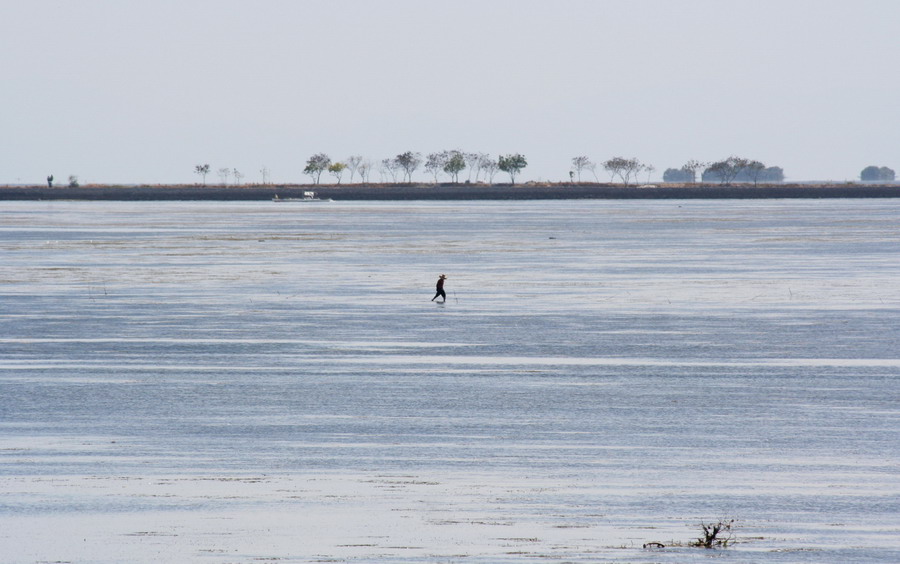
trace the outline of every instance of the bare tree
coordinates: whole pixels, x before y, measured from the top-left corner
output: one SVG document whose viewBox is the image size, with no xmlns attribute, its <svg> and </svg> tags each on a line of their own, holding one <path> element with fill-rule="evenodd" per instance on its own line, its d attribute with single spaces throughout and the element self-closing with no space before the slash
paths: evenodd
<svg viewBox="0 0 900 564">
<path fill-rule="evenodd" d="M 470 167 L 475 169 L 475 181 L 478 182 L 480 175 L 484 170 L 484 164 L 492 161 L 490 155 L 486 153 L 476 153 L 474 154 L 477 158 L 474 163 Z M 470 173 L 471 175 L 471 168 Z"/>
<path fill-rule="evenodd" d="M 206 176 L 210 171 L 210 164 L 204 164 L 202 165 L 196 165 L 194 171 L 194 172 L 202 177 L 203 183 L 205 186 L 206 182 Z"/>
<path fill-rule="evenodd" d="M 491 159 L 489 155 L 483 154 L 479 167 L 485 174 L 485 178 L 489 184 L 493 184 L 495 176 L 500 169 L 498 161 Z"/>
<path fill-rule="evenodd" d="M 601 164 L 608 173 L 609 173 L 610 177 L 610 182 L 613 182 L 618 174 L 622 164 L 621 164 L 625 159 L 616 157 L 618 158 L 609 159 Z"/>
<path fill-rule="evenodd" d="M 691 182 L 697 182 L 697 172 L 702 170 L 711 164 L 691 159 L 681 168 L 684 170 L 690 171 L 692 176 Z"/>
<path fill-rule="evenodd" d="M 599 179 L 596 172 L 597 164 L 592 161 L 587 165 L 584 167 L 591 172 L 595 180 L 595 181 L 599 183 Z"/>
<path fill-rule="evenodd" d="M 706 173 L 719 178 L 721 184 L 730 184 L 741 172 L 745 170 L 750 163 L 747 159 L 732 156 L 724 160 L 712 163 L 706 170 Z"/>
<path fill-rule="evenodd" d="M 424 167 L 425 171 L 431 173 L 433 176 L 435 183 L 438 183 L 438 176 L 443 170 L 446 163 L 447 152 L 443 152 L 441 153 L 431 153 L 426 156 Z"/>
<path fill-rule="evenodd" d="M 479 164 L 482 156 L 480 153 L 475 152 L 471 153 L 464 153 L 463 156 L 466 164 L 469 170 L 469 172 L 467 180 L 472 181 L 472 173 L 475 172 L 475 180 L 478 181 L 478 175 L 480 168 Z"/>
<path fill-rule="evenodd" d="M 577 175 L 579 184 L 581 181 L 581 176 L 582 170 L 587 168 L 593 164 L 590 159 L 586 156 L 579 156 L 572 159 L 572 165 L 574 170 Z"/>
<path fill-rule="evenodd" d="M 232 174 L 235 180 L 235 185 L 240 185 L 241 181 L 244 176 L 242 173 L 240 173 L 238 169 L 234 168 L 232 172 Z"/>
<path fill-rule="evenodd" d="M 261 175 L 262 180 L 262 184 L 264 185 L 268 184 L 269 174 L 269 169 L 265 166 L 263 166 L 259 171 Z"/>
<path fill-rule="evenodd" d="M 357 167 L 357 171 L 361 178 L 361 182 L 365 184 L 369 182 L 369 177 L 373 164 L 369 161 L 364 161 L 359 163 Z"/>
<path fill-rule="evenodd" d="M 319 184 L 321 175 L 331 164 L 331 159 L 326 153 L 319 153 L 312 156 L 308 159 L 306 167 L 304 169 L 304 173 L 310 175 L 314 182 L 314 184 Z"/>
<path fill-rule="evenodd" d="M 380 171 L 383 183 L 387 178 L 389 174 L 391 182 L 397 183 L 397 173 L 399 170 L 399 163 L 394 159 L 388 158 L 382 160 L 380 164 Z"/>
<path fill-rule="evenodd" d="M 647 184 L 651 183 L 650 182 L 650 175 L 657 169 L 652 165 L 643 165 L 643 170 L 647 172 Z"/>
<path fill-rule="evenodd" d="M 626 186 L 631 182 L 632 177 L 636 177 L 639 172 L 643 169 L 644 165 L 636 158 L 627 159 L 620 157 L 615 157 L 602 163 L 604 168 L 609 172 L 613 181 L 617 175 Z"/>
<path fill-rule="evenodd" d="M 399 154 L 395 159 L 399 166 L 399 167 L 403 169 L 405 174 L 405 180 L 410 183 L 412 182 L 412 173 L 421 165 L 422 161 L 421 154 L 416 152 L 408 151 L 407 152 Z"/>
<path fill-rule="evenodd" d="M 221 185 L 226 185 L 228 178 L 232 171 L 228 168 L 218 168 L 217 174 L 221 181 Z"/>
<path fill-rule="evenodd" d="M 359 167 L 363 160 L 363 157 L 359 155 L 352 155 L 345 160 L 347 169 L 350 171 L 350 183 L 353 184 L 354 177 L 357 172 Z"/>
<path fill-rule="evenodd" d="M 753 160 L 747 163 L 744 169 L 748 176 L 753 180 L 754 186 L 758 186 L 758 181 L 760 177 L 766 169 L 766 165 L 759 161 Z"/>
</svg>

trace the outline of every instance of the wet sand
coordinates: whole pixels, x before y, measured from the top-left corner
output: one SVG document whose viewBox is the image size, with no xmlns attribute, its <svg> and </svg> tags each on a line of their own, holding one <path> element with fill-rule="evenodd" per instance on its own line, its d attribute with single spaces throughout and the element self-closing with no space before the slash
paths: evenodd
<svg viewBox="0 0 900 564">
<path fill-rule="evenodd" d="M 698 561 L 784 563 L 900 562 L 900 355 L 900 261 L 900 200 L 842 200 L 439 202 L 341 202 L 314 204 L 259 202 L 2 202 L 0 210 L 0 563 L 75 562 L 82 564 L 369 562 L 447 563 L 604 562 L 692 564 Z M 684 546 L 699 535 L 699 522 L 737 518 L 734 546 L 712 551 Z M 447 304 L 430 303 L 437 273 L 448 273 Z"/>
</svg>

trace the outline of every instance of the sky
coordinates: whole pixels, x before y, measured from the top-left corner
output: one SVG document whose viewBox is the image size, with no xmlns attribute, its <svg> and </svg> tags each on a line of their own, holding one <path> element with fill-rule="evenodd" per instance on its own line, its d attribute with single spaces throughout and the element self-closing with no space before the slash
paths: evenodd
<svg viewBox="0 0 900 564">
<path fill-rule="evenodd" d="M 665 168 L 680 168 L 687 160 L 714 161 L 736 155 L 783 168 L 787 180 L 854 180 L 868 164 L 900 169 L 900 0 L 181 0 L 0 0 L 0 183 L 41 183 L 51 173 L 59 180 L 75 174 L 82 183 L 195 183 L 194 165 L 240 170 L 246 182 L 260 182 L 263 167 L 273 182 L 309 182 L 302 171 L 309 156 L 323 151 L 336 161 L 357 154 L 375 163 L 409 150 L 425 154 L 446 150 L 525 155 L 529 164 L 517 180 L 567 180 L 573 157 L 584 155 L 599 163 L 616 156 L 637 158 L 656 169 L 646 180 L 659 180 Z M 424 181 L 429 177 L 422 169 L 414 177 Z"/>
</svg>

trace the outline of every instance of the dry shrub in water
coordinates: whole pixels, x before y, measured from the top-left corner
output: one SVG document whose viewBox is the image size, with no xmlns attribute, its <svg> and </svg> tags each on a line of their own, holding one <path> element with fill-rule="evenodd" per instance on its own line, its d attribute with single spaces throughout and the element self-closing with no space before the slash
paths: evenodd
<svg viewBox="0 0 900 564">
<path fill-rule="evenodd" d="M 686 545 L 681 542 L 671 542 L 668 546 L 673 547 L 682 547 L 686 546 L 712 549 L 719 547 L 724 548 L 733 542 L 733 535 L 732 530 L 735 519 L 723 520 L 711 523 L 705 523 L 701 522 L 702 536 Z M 644 549 L 665 549 L 668 545 L 658 542 L 649 542 L 642 545 Z"/>
<path fill-rule="evenodd" d="M 729 520 L 721 520 L 715 523 L 701 523 L 700 525 L 704 534 L 694 542 L 692 546 L 707 548 L 721 547 L 725 547 L 733 541 L 732 528 L 735 519 Z"/>
</svg>

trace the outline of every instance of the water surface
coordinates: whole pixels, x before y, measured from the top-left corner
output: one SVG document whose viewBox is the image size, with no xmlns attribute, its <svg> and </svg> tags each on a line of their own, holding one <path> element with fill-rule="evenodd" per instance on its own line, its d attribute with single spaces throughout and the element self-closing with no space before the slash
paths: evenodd
<svg viewBox="0 0 900 564">
<path fill-rule="evenodd" d="M 893 200 L 764 201 L 622 201 L 371 203 L 172 202 L 0 202 L 0 487 L 0 561 L 154 562 L 159 560 L 212 562 L 295 561 L 569 561 L 692 562 L 710 557 L 738 562 L 900 561 L 900 379 L 900 202 Z M 643 542 L 685 543 L 697 536 L 699 521 L 737 518 L 736 545 L 726 550 L 642 549 Z M 447 304 L 429 302 L 440 273 L 449 275 Z"/>
</svg>

